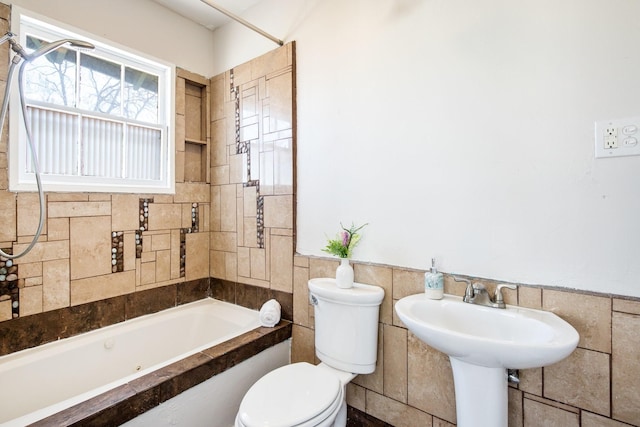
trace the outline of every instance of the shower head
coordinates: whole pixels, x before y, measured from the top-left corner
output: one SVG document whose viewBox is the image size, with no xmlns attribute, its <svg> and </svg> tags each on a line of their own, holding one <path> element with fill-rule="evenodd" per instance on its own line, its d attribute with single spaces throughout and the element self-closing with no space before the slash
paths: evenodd
<svg viewBox="0 0 640 427">
<path fill-rule="evenodd" d="M 9 43 L 16 54 L 27 62 L 31 61 L 39 57 L 47 54 L 63 45 L 68 43 L 73 47 L 88 49 L 95 49 L 94 45 L 85 41 L 73 39 L 63 39 L 48 43 L 46 43 L 30 54 L 25 51 L 20 44 L 19 44 L 12 39 L 8 39 Z"/>
<path fill-rule="evenodd" d="M 44 44 L 32 53 L 25 55 L 27 56 L 21 55 L 27 61 L 31 61 L 39 57 L 47 54 L 61 46 L 68 43 L 73 47 L 88 49 L 93 49 L 96 47 L 94 45 L 88 42 L 80 40 L 72 39 L 64 39 Z"/>
</svg>

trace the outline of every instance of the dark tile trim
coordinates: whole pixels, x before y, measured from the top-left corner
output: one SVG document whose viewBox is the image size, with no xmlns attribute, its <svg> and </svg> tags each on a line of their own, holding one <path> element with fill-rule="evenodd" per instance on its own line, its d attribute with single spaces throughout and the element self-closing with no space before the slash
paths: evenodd
<svg viewBox="0 0 640 427">
<path fill-rule="evenodd" d="M 264 303 L 271 299 L 275 299 L 281 304 L 281 315 L 283 319 L 293 321 L 293 294 L 286 292 L 240 283 L 215 278 L 211 278 L 211 295 L 213 298 L 239 305 L 255 310 L 259 310 Z"/>
<path fill-rule="evenodd" d="M 346 427 L 393 427 L 393 425 L 387 423 L 380 420 L 353 407 L 349 406 L 347 408 L 347 422 Z"/>
<path fill-rule="evenodd" d="M 282 320 L 275 328 L 257 328 L 233 339 L 200 352 L 135 380 L 35 423 L 30 425 L 41 427 L 80 426 L 110 426 L 119 425 L 143 413 L 165 401 L 194 386 L 277 344 L 290 338 L 292 333 L 292 323 Z"/>
</svg>

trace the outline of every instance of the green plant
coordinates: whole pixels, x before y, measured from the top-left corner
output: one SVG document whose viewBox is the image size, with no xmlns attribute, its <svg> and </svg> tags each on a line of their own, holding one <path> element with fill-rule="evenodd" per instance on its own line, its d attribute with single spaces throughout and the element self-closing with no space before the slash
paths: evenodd
<svg viewBox="0 0 640 427">
<path fill-rule="evenodd" d="M 357 233 L 360 230 L 369 224 L 367 224 L 357 227 L 352 223 L 352 226 L 348 229 L 341 224 L 342 231 L 338 232 L 336 239 L 328 239 L 328 245 L 323 249 L 323 251 L 342 258 L 350 258 L 352 254 L 352 251 L 361 239 L 361 235 Z"/>
</svg>

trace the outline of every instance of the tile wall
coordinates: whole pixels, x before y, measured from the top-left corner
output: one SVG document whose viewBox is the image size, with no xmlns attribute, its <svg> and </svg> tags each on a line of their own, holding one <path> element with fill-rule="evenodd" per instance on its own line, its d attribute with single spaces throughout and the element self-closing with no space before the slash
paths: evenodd
<svg viewBox="0 0 640 427">
<path fill-rule="evenodd" d="M 620 427 L 640 424 L 640 333 L 640 301 L 552 288 L 519 286 L 517 291 L 504 290 L 506 303 L 552 311 L 572 324 L 580 334 L 578 348 L 565 360 L 549 367 L 520 371 L 520 386 L 509 388 L 509 427 L 553 426 L 564 427 Z M 423 291 L 423 272 L 390 266 L 355 263 L 355 281 L 384 287 L 385 294 L 380 313 L 377 370 L 372 374 L 357 377 L 348 388 L 348 404 L 355 408 L 396 427 L 437 426 L 441 427 L 456 425 L 455 400 L 451 368 L 446 356 L 424 344 L 408 331 L 394 313 L 393 305 L 400 298 Z M 295 255 L 294 260 L 294 322 L 292 360 L 314 362 L 313 308 L 308 303 L 307 281 L 311 278 L 333 276 L 338 263 L 333 260 Z M 465 285 L 454 281 L 445 274 L 445 292 L 463 296 Z M 493 291 L 497 282 L 478 279 Z M 492 397 L 478 395 L 489 402 Z"/>
<path fill-rule="evenodd" d="M 211 199 L 212 203 L 210 256 L 211 276 L 229 281 L 290 293 L 293 289 L 294 213 L 294 144 L 295 96 L 294 46 L 293 42 L 211 79 L 212 111 Z"/>
<path fill-rule="evenodd" d="M 184 176 L 184 162 L 178 161 L 176 167 L 176 190 L 175 195 L 83 193 L 45 193 L 46 215 L 42 235 L 29 254 L 14 261 L 2 260 L 0 267 L 0 322 L 11 322 L 17 319 L 145 291 L 209 278 L 209 230 L 211 206 L 211 191 L 209 182 L 190 182 Z M 0 248 L 15 253 L 22 251 L 31 241 L 38 224 L 39 201 L 36 193 L 13 193 L 8 191 L 7 158 L 7 126 L 3 129 L 0 151 Z M 209 80 L 178 69 L 176 84 L 176 112 L 178 125 L 176 131 L 176 159 L 184 159 L 185 117 L 202 113 L 188 111 L 189 104 L 185 90 L 185 78 L 200 80 L 207 86 Z M 9 43 L 0 46 L 0 79 L 5 83 L 9 56 Z M 0 32 L 9 31 L 10 6 L 0 4 Z M 209 134 L 203 136 L 205 147 L 209 142 Z"/>
</svg>

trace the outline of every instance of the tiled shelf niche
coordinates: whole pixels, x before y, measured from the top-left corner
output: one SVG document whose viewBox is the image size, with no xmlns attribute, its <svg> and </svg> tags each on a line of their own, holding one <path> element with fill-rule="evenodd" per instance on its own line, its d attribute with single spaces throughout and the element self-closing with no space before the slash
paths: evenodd
<svg viewBox="0 0 640 427">
<path fill-rule="evenodd" d="M 178 68 L 176 84 L 176 182 L 193 182 L 210 183 L 209 165 L 210 161 L 210 122 L 209 118 L 210 92 L 210 85 L 209 80 L 201 76 Z"/>
</svg>

